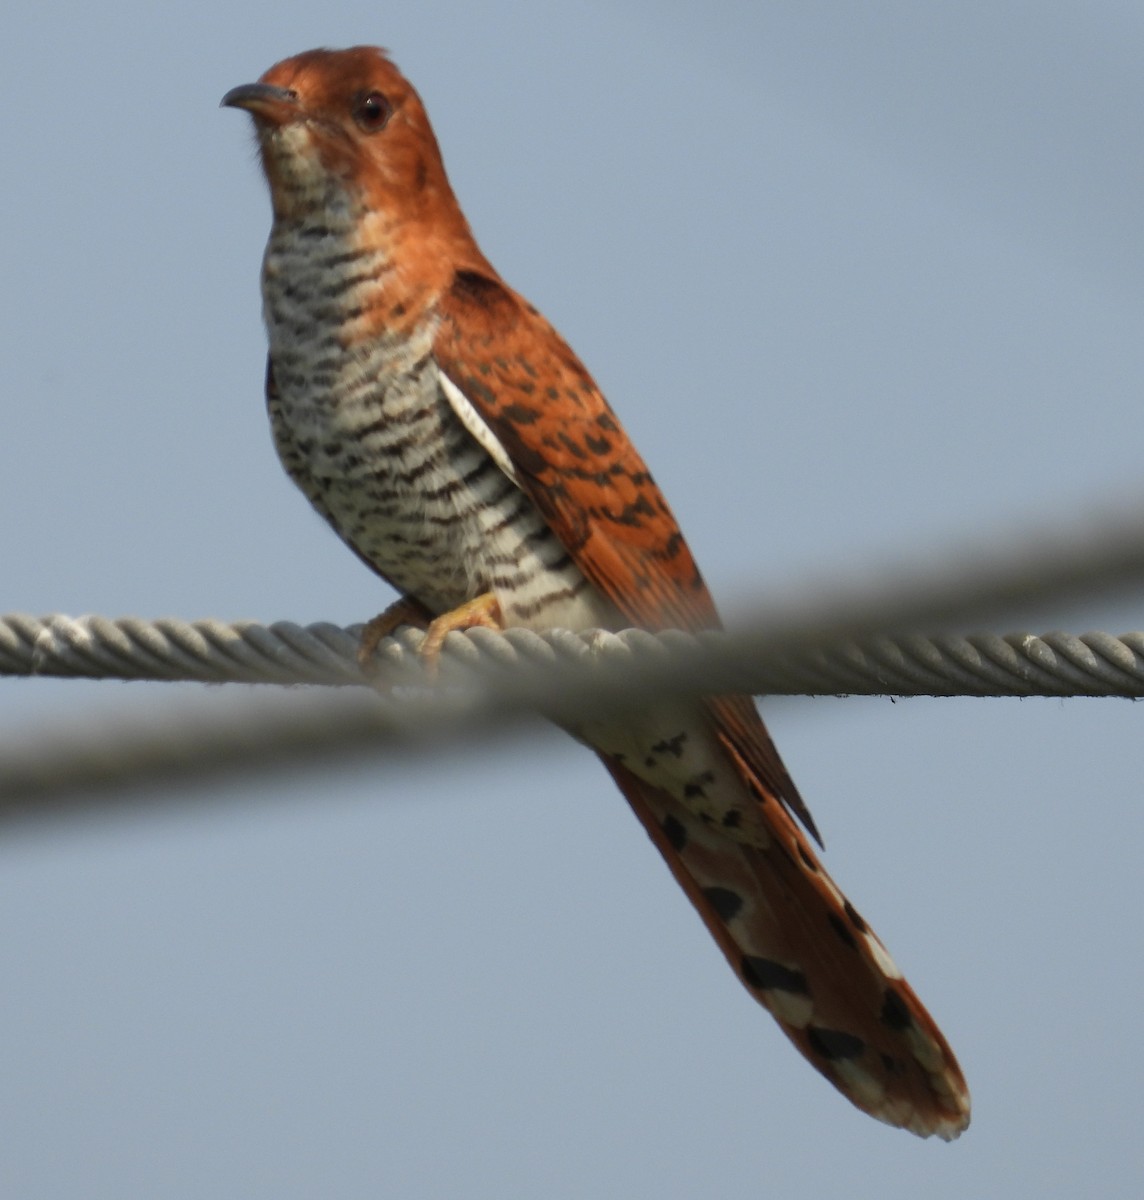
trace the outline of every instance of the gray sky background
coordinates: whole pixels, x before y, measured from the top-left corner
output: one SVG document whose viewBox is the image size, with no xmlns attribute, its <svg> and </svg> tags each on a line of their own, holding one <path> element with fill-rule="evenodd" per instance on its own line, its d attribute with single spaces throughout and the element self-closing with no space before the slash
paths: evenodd
<svg viewBox="0 0 1144 1200">
<path fill-rule="evenodd" d="M 310 512 L 277 467 L 265 423 L 257 272 L 270 216 L 246 117 L 216 108 L 223 91 L 312 45 L 386 44 L 426 98 L 458 193 L 487 254 L 562 330 L 602 383 L 671 500 L 717 596 L 731 615 L 840 577 L 875 579 L 893 562 L 938 561 L 957 544 L 1004 539 L 1037 521 L 1073 530 L 1139 495 L 1144 374 L 1144 9 L 1129 3 L 603 3 L 232 3 L 79 5 L 42 0 L 1 16 L 0 389 L 6 418 L 0 448 L 2 610 L 362 621 L 390 598 Z M 1137 1109 L 1142 1074 L 1140 708 L 1121 702 L 815 700 L 768 705 L 772 730 L 827 839 L 829 869 L 879 931 L 957 1049 L 975 1096 L 975 1124 L 957 1145 L 922 1143 L 858 1115 L 806 1066 L 739 986 L 593 757 L 553 731 L 439 762 L 273 778 L 196 810 L 78 820 L 7 835 L 0 852 L 0 1195 L 16 1198 L 694 1197 L 748 1195 L 1139 1197 L 1144 1175 Z M 173 688 L 11 681 L 0 685 L 5 737 L 128 703 L 166 704 Z M 1136 596 L 1081 611 L 1044 606 L 1038 628 L 1144 628 Z"/>
</svg>

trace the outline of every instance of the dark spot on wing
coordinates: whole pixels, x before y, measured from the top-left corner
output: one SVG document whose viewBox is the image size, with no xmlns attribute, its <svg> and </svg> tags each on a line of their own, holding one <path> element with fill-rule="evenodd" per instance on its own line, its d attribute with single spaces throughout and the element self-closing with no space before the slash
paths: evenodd
<svg viewBox="0 0 1144 1200">
<path fill-rule="evenodd" d="M 684 746 L 688 736 L 684 730 L 670 738 L 666 738 L 655 744 L 651 748 L 656 754 L 669 754 L 674 757 L 678 758 L 682 756 Z"/>
<path fill-rule="evenodd" d="M 901 996 L 891 987 L 887 987 L 879 1020 L 889 1028 L 898 1031 L 908 1028 L 912 1023 L 912 1018 Z"/>
<path fill-rule="evenodd" d="M 858 932 L 862 933 L 866 933 L 868 928 L 864 920 L 848 900 L 844 902 L 844 910 L 847 916 Z"/>
<path fill-rule="evenodd" d="M 807 1026 L 808 1040 L 812 1048 L 823 1057 L 832 1061 L 836 1061 L 859 1057 L 865 1052 L 866 1044 L 861 1038 L 845 1032 L 812 1026 Z"/>
<path fill-rule="evenodd" d="M 799 856 L 805 868 L 812 873 L 817 873 L 819 868 L 817 864 L 800 841 L 796 844 Z"/>
<path fill-rule="evenodd" d="M 669 843 L 677 853 L 681 853 L 687 845 L 688 840 L 687 831 L 683 824 L 674 817 L 668 816 L 664 820 L 661 827 Z"/>
<path fill-rule="evenodd" d="M 485 309 L 490 309 L 506 300 L 507 296 L 502 284 L 478 272 L 470 270 L 460 270 L 455 273 L 452 286 L 453 293 L 463 300 L 476 304 Z"/>
<path fill-rule="evenodd" d="M 857 943 L 853 933 L 844 920 L 834 913 L 830 913 L 829 918 L 830 924 L 839 938 L 848 946 L 853 949 L 857 949 Z"/>
<path fill-rule="evenodd" d="M 714 773 L 710 769 L 697 775 L 684 786 L 684 798 L 706 798 L 705 786 L 714 782 L 715 778 Z"/>
<path fill-rule="evenodd" d="M 527 425 L 535 423 L 540 418 L 540 412 L 536 408 L 518 403 L 511 403 L 502 407 L 499 411 L 499 415 L 518 424 Z"/>
<path fill-rule="evenodd" d="M 720 918 L 725 921 L 730 921 L 741 911 L 744 902 L 741 896 L 733 890 L 716 886 L 712 886 L 703 889 L 703 894 L 710 903 Z"/>
<path fill-rule="evenodd" d="M 757 956 L 744 955 L 741 961 L 741 972 L 745 982 L 751 987 L 763 990 L 780 990 L 794 994 L 809 995 L 809 987 L 804 973 L 772 960 Z"/>
</svg>

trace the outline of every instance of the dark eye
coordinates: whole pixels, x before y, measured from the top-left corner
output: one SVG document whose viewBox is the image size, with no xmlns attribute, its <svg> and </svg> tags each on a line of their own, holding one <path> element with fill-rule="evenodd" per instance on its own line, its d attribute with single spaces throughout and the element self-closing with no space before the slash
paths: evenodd
<svg viewBox="0 0 1144 1200">
<path fill-rule="evenodd" d="M 370 133 L 377 132 L 385 127 L 393 111 L 391 103 L 382 92 L 372 91 L 363 94 L 356 100 L 353 115 L 356 122 L 363 131 Z"/>
</svg>

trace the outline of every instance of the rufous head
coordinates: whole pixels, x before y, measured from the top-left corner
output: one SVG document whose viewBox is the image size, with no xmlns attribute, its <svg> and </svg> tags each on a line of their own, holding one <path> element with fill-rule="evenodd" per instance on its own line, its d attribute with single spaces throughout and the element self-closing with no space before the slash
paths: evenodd
<svg viewBox="0 0 1144 1200">
<path fill-rule="evenodd" d="M 416 220 L 463 221 L 449 185 L 433 131 L 417 92 L 380 48 L 356 47 L 344 50 L 315 49 L 277 63 L 256 83 L 238 86 L 223 96 L 222 105 L 244 109 L 254 118 L 263 166 L 270 186 L 276 218 L 289 219 L 342 201 Z"/>
</svg>

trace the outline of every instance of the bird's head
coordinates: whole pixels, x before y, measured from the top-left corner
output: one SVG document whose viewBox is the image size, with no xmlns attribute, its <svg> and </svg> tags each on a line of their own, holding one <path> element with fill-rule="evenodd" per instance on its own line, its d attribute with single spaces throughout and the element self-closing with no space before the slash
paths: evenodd
<svg viewBox="0 0 1144 1200">
<path fill-rule="evenodd" d="M 270 187 L 276 217 L 283 220 L 326 209 L 340 201 L 394 218 L 437 223 L 462 220 L 446 176 L 437 143 L 419 95 L 382 50 L 371 47 L 357 47 L 345 50 L 312 50 L 277 63 L 255 83 L 235 87 L 222 98 L 222 105 L 246 110 L 254 119 L 262 162 Z"/>
</svg>

